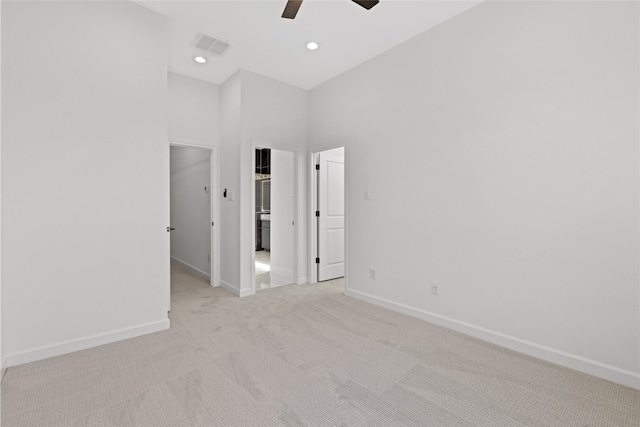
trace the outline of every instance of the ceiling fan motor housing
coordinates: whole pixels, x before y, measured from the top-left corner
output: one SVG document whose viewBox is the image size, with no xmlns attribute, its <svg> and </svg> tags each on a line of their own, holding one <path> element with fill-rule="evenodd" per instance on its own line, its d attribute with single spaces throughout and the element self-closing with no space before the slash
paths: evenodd
<svg viewBox="0 0 640 427">
<path fill-rule="evenodd" d="M 296 16 L 301 5 L 303 0 L 289 0 L 286 5 L 282 15 L 283 18 L 290 19 L 294 19 Z M 368 10 L 380 2 L 377 0 L 351 0 L 355 3 L 359 5 Z"/>
</svg>

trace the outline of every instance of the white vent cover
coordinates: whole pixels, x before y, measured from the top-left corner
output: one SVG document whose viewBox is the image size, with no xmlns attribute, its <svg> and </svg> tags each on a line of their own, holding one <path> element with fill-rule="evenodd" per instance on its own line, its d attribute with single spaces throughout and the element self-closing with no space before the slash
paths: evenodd
<svg viewBox="0 0 640 427">
<path fill-rule="evenodd" d="M 222 56 L 228 51 L 231 46 L 228 42 L 222 40 L 205 34 L 200 31 L 193 40 L 192 45 L 197 48 L 208 52 L 213 54 L 217 56 Z"/>
</svg>

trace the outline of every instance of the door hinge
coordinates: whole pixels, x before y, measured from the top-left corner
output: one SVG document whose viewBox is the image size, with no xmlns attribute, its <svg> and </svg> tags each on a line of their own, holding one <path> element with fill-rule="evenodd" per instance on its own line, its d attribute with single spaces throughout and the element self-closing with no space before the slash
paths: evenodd
<svg viewBox="0 0 640 427">
<path fill-rule="evenodd" d="M 172 231 L 176 229 L 172 227 L 171 227 L 167 227 L 167 232 L 171 232 Z"/>
<path fill-rule="evenodd" d="M 316 164 L 315 167 L 316 170 L 320 170 L 320 165 L 318 164 Z"/>
<path fill-rule="evenodd" d="M 314 216 L 319 217 L 320 216 L 320 212 L 318 211 L 316 211 L 316 215 Z"/>
<path fill-rule="evenodd" d="M 320 258 L 316 258 L 316 264 L 319 264 L 320 262 Z"/>
</svg>

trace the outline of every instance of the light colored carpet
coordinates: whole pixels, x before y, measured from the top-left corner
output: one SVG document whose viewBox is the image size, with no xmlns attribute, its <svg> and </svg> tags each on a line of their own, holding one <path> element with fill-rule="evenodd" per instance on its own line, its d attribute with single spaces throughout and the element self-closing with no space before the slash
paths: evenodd
<svg viewBox="0 0 640 427">
<path fill-rule="evenodd" d="M 302 286 L 291 285 L 262 291 L 255 296 L 239 299 L 220 288 L 210 288 L 206 282 L 176 265 L 173 270 L 172 326 L 170 330 L 8 369 L 2 383 L 2 426 L 318 426 L 632 426 L 640 426 L 640 392 L 528 357 L 407 316 L 402 315 L 343 296 L 341 281 Z"/>
</svg>

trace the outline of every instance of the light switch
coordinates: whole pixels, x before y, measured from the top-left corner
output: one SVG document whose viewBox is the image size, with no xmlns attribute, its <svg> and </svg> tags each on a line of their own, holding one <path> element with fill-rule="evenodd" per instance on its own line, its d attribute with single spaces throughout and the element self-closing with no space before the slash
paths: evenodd
<svg viewBox="0 0 640 427">
<path fill-rule="evenodd" d="M 231 191 L 229 191 L 228 194 L 228 199 L 231 201 L 235 200 L 234 199 L 234 193 Z"/>
<path fill-rule="evenodd" d="M 370 195 L 369 190 L 364 190 L 363 192 L 363 196 L 364 200 L 370 200 Z"/>
</svg>

